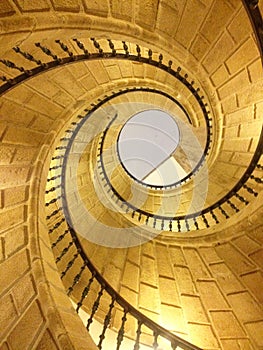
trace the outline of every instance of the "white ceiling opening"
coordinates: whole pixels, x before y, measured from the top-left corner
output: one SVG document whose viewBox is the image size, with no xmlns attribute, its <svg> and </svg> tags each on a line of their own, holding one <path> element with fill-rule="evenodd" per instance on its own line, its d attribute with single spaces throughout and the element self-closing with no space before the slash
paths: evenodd
<svg viewBox="0 0 263 350">
<path fill-rule="evenodd" d="M 180 142 L 180 133 L 178 125 L 173 117 L 161 110 L 150 109 L 138 113 L 128 120 L 123 127 L 119 135 L 118 142 L 118 148 L 119 156 L 123 166 L 130 175 L 136 179 L 148 185 L 161 186 L 166 186 L 174 183 L 186 176 L 186 172 L 173 156 L 173 154 L 177 148 Z"/>
</svg>

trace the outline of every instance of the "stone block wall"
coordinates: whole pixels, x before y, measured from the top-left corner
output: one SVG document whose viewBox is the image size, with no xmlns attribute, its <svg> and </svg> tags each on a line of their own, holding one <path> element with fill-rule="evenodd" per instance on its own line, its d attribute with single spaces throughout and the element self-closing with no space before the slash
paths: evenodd
<svg viewBox="0 0 263 350">
<path fill-rule="evenodd" d="M 83 63 L 78 69 L 70 68 L 54 71 L 29 81 L 1 97 L 0 142 L 0 309 L 1 349 L 14 350 L 18 348 L 54 349 L 93 348 L 92 344 L 74 314 L 59 279 L 48 242 L 44 210 L 45 180 L 54 140 L 63 126 L 82 105 L 88 90 L 90 101 L 93 96 L 89 90 L 107 82 L 118 87 L 118 81 L 130 77 L 136 78 L 144 76 L 142 65 L 106 65 L 92 61 L 90 72 Z M 2 0 L 0 8 L 1 34 L 0 38 L 1 58 L 13 60 L 27 68 L 31 66 L 13 52 L 10 47 L 18 45 L 33 53 L 37 51 L 33 42 L 48 42 L 54 39 L 79 36 L 83 38 L 89 28 L 88 38 L 94 34 L 104 35 L 110 30 L 116 38 L 122 33 L 148 45 L 156 45 L 156 51 L 161 48 L 167 53 L 178 45 L 178 55 L 185 66 L 193 62 L 194 74 L 201 68 L 204 85 L 208 85 L 211 102 L 214 96 L 220 100 L 214 107 L 222 117 L 224 155 L 219 166 L 224 169 L 228 161 L 237 168 L 229 172 L 235 177 L 241 160 L 247 163 L 247 155 L 253 152 L 256 143 L 258 123 L 262 109 L 262 86 L 261 65 L 247 18 L 240 1 L 202 1 L 194 0 L 174 2 L 165 0 L 157 1 L 84 1 L 41 0 L 37 1 Z M 243 232 L 234 240 L 211 247 L 189 247 L 169 246 L 169 257 L 172 251 L 178 252 L 167 263 L 161 258 L 168 247 L 151 244 L 143 246 L 141 256 L 136 249 L 128 249 L 126 264 L 118 268 L 133 272 L 138 276 L 133 285 L 124 278 L 118 287 L 139 302 L 139 307 L 179 334 L 191 335 L 192 341 L 198 342 L 201 333 L 204 343 L 215 348 L 233 349 L 241 347 L 262 348 L 262 316 L 259 307 L 262 302 L 262 255 L 261 222 L 248 232 Z M 138 290 L 150 294 L 155 302 L 153 310 L 142 293 L 138 298 Z M 1 75 L 13 76 L 17 73 L 1 65 L 0 69 Z M 165 301 L 164 290 L 175 285 L 175 293 Z M 170 314 L 177 314 L 178 324 L 167 324 Z M 207 289 L 212 291 L 214 298 L 207 297 Z M 226 322 L 229 327 L 221 328 L 222 322 Z M 246 305 L 246 314 L 239 304 Z M 101 93 L 107 90 L 106 85 L 100 89 Z M 190 304 L 195 311 L 192 316 Z M 58 47 L 53 43 L 52 50 Z"/>
<path fill-rule="evenodd" d="M 135 302 L 140 311 L 170 330 L 205 349 L 239 349 L 237 348 L 261 349 L 262 345 L 261 329 L 263 320 L 262 303 L 262 286 L 263 282 L 262 273 L 263 262 L 262 239 L 260 235 L 263 226 L 259 223 L 249 230 L 243 231 L 241 226 L 234 238 L 222 242 L 206 243 L 166 244 L 157 241 L 149 242 L 140 247 L 135 247 L 123 250 L 119 249 L 109 249 L 106 255 L 99 254 L 102 248 L 94 246 L 90 250 L 92 260 L 109 282 L 114 281 L 115 288 L 131 303 Z M 114 271 L 112 267 L 118 265 L 122 272 L 118 274 L 109 274 L 103 269 Z M 251 217 L 251 221 L 263 211 L 261 209 Z M 118 283 L 115 278 L 120 278 Z"/>
<path fill-rule="evenodd" d="M 46 115 L 45 105 L 47 101 L 43 101 L 43 114 L 34 111 L 35 102 L 32 91 L 28 92 L 28 98 L 32 101 L 23 110 L 23 92 L 19 97 L 15 91 L 2 99 L 1 120 L 1 169 L 2 173 L 1 188 L 0 240 L 1 244 L 0 267 L 0 297 L 1 303 L 0 321 L 1 325 L 0 344 L 1 349 L 27 349 L 31 348 L 42 349 L 68 349 L 88 347 L 93 348 L 93 343 L 88 338 L 80 320 L 76 317 L 59 278 L 48 239 L 43 199 L 47 170 L 44 164 L 48 149 L 47 145 L 54 136 L 54 121 Z M 20 110 L 5 108 L 8 103 L 12 106 L 20 105 Z M 66 323 L 66 317 L 72 317 L 72 322 Z M 72 323 L 76 325 L 76 330 L 71 332 Z M 45 120 L 50 121 L 48 129 Z M 42 195 L 38 196 L 40 190 Z"/>
</svg>

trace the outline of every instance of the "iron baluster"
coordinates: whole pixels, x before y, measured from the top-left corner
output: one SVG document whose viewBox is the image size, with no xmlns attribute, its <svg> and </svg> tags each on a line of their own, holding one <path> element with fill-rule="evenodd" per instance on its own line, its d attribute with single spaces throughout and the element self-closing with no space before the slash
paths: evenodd
<svg viewBox="0 0 263 350">
<path fill-rule="evenodd" d="M 78 47 L 83 51 L 86 56 L 89 56 L 90 55 L 88 51 L 85 47 L 84 44 L 77 39 L 75 38 L 73 38 L 73 41 L 76 42 Z"/>
<path fill-rule="evenodd" d="M 246 205 L 250 204 L 249 203 L 249 201 L 247 200 L 242 196 L 237 193 L 235 193 L 234 196 L 238 198 L 240 201 Z"/>
<path fill-rule="evenodd" d="M 52 160 L 56 160 L 59 159 L 64 158 L 64 153 L 63 155 L 59 155 L 59 156 L 52 157 Z"/>
<path fill-rule="evenodd" d="M 64 248 L 60 254 L 56 259 L 56 263 L 60 262 L 63 257 L 69 250 L 72 245 L 73 247 L 73 241 L 70 241 L 66 247 Z"/>
<path fill-rule="evenodd" d="M 67 146 L 60 146 L 56 147 L 56 150 L 60 150 L 67 149 Z M 71 139 L 69 138 L 64 138 L 60 139 L 60 141 L 68 141 Z"/>
<path fill-rule="evenodd" d="M 91 40 L 93 43 L 94 47 L 98 50 L 100 55 L 103 56 L 103 51 L 100 45 L 96 40 L 95 38 L 91 38 Z"/>
<path fill-rule="evenodd" d="M 199 87 L 195 89 L 193 93 L 198 99 L 199 97 L 199 94 L 200 88 Z M 200 100 L 201 99 L 199 99 L 199 100 Z"/>
<path fill-rule="evenodd" d="M 177 224 L 178 232 L 181 232 L 181 228 L 180 219 L 177 219 Z"/>
<path fill-rule="evenodd" d="M 161 226 L 161 230 L 164 230 L 164 219 L 162 219 Z"/>
<path fill-rule="evenodd" d="M 172 232 L 172 220 L 170 220 L 169 223 L 169 231 Z"/>
<path fill-rule="evenodd" d="M 73 255 L 73 257 L 68 263 L 65 269 L 61 274 L 61 279 L 63 279 L 66 274 L 71 268 L 74 264 L 74 263 L 79 255 L 79 251 Z"/>
<path fill-rule="evenodd" d="M 163 55 L 161 53 L 159 56 L 158 66 L 160 67 L 162 64 L 163 59 Z"/>
<path fill-rule="evenodd" d="M 57 244 L 64 239 L 64 237 L 70 232 L 67 228 L 67 230 L 65 230 L 63 234 L 62 234 L 57 238 L 55 242 L 52 243 L 51 248 L 57 247 L 56 246 Z"/>
<path fill-rule="evenodd" d="M 15 84 L 15 80 L 14 79 L 10 79 L 5 76 L 0 76 L 0 79 L 4 82 L 6 82 L 12 85 Z"/>
<path fill-rule="evenodd" d="M 149 220 L 149 216 L 147 216 L 145 222 L 146 225 L 148 225 Z"/>
<path fill-rule="evenodd" d="M 84 272 L 86 265 L 86 263 L 84 262 L 80 269 L 80 272 L 75 276 L 73 280 L 73 284 L 68 288 L 67 293 L 68 297 L 71 294 L 74 288 L 74 287 L 79 281 L 81 277 L 83 272 Z"/>
<path fill-rule="evenodd" d="M 138 326 L 136 332 L 136 338 L 134 346 L 134 349 L 132 350 L 139 350 L 140 348 L 140 337 L 141 333 L 142 321 L 138 320 Z"/>
<path fill-rule="evenodd" d="M 263 183 L 263 179 L 255 176 L 254 175 L 250 175 L 250 178 L 260 184 L 262 184 Z"/>
<path fill-rule="evenodd" d="M 66 141 L 67 142 L 71 140 L 71 137 L 64 137 L 60 139 L 61 142 Z M 67 144 L 64 146 L 60 146 L 57 148 L 55 149 L 67 149 Z"/>
<path fill-rule="evenodd" d="M 139 45 L 137 43 L 136 45 L 137 57 L 139 61 L 141 57 L 141 49 Z"/>
<path fill-rule="evenodd" d="M 47 183 L 48 182 L 55 180 L 62 177 L 61 176 L 60 174 L 58 175 L 57 175 L 47 179 Z"/>
<path fill-rule="evenodd" d="M 129 311 L 125 310 L 124 309 L 124 314 L 123 314 L 121 326 L 118 333 L 117 338 L 117 345 L 116 350 L 119 350 L 124 337 L 125 329 L 125 323 L 127 319 L 127 312 Z"/>
<path fill-rule="evenodd" d="M 181 76 L 180 75 L 181 68 L 182 67 L 178 66 L 175 74 L 176 74 L 177 77 Z"/>
<path fill-rule="evenodd" d="M 113 43 L 109 38 L 108 40 L 109 46 L 112 51 L 112 56 L 116 56 L 116 50 Z"/>
<path fill-rule="evenodd" d="M 94 272 L 88 282 L 88 284 L 84 289 L 82 293 L 81 298 L 79 302 L 77 304 L 76 312 L 78 313 L 79 310 L 83 304 L 84 299 L 86 298 L 90 290 L 90 287 L 94 280 L 95 274 Z"/>
<path fill-rule="evenodd" d="M 151 49 L 149 49 L 148 52 L 149 62 L 152 61 L 152 57 L 153 53 Z"/>
<path fill-rule="evenodd" d="M 210 213 L 216 224 L 220 223 L 219 222 L 218 218 L 217 217 L 213 211 L 212 209 L 210 212 Z"/>
<path fill-rule="evenodd" d="M 57 208 L 59 209 L 54 210 L 51 214 L 46 216 L 47 221 L 48 220 L 52 217 L 59 213 L 62 209 L 62 207 Z"/>
<path fill-rule="evenodd" d="M 193 217 L 194 224 L 196 228 L 196 230 L 199 230 L 199 227 L 196 217 Z"/>
<path fill-rule="evenodd" d="M 129 52 L 128 47 L 125 41 L 122 41 L 123 45 L 123 48 L 125 52 L 125 56 L 128 57 L 129 56 Z"/>
<path fill-rule="evenodd" d="M 171 343 L 171 348 L 172 350 L 176 350 L 177 349 L 178 343 L 172 342 Z"/>
<path fill-rule="evenodd" d="M 228 220 L 229 216 L 226 212 L 221 206 L 222 205 L 218 206 L 218 207 L 221 212 L 225 217 L 226 218 L 227 218 Z"/>
<path fill-rule="evenodd" d="M 35 59 L 32 54 L 30 54 L 26 52 L 24 52 L 17 46 L 12 48 L 14 49 L 13 50 L 17 53 L 21 54 L 22 56 L 28 60 L 37 64 L 38 65 L 46 68 L 48 66 L 40 61 L 42 60 Z"/>
<path fill-rule="evenodd" d="M 168 73 L 172 68 L 171 69 L 173 62 L 170 60 L 169 59 L 168 66 Z"/>
<path fill-rule="evenodd" d="M 95 314 L 99 306 L 100 300 L 103 294 L 104 288 L 104 286 L 101 286 L 101 288 L 95 301 L 92 307 L 91 314 L 87 322 L 87 326 L 86 327 L 88 331 L 89 329 L 90 326 L 93 321 L 93 317 Z"/>
<path fill-rule="evenodd" d="M 98 348 L 101 349 L 102 349 L 102 343 L 105 338 L 105 334 L 108 327 L 110 323 L 111 318 L 111 314 L 114 306 L 115 300 L 115 299 L 116 298 L 112 297 L 111 303 L 110 303 L 108 312 L 105 317 L 103 325 L 103 329 L 101 335 L 99 337 L 100 341 L 99 339 Z"/>
<path fill-rule="evenodd" d="M 0 60 L 1 64 L 2 63 L 7 67 L 13 69 L 18 70 L 23 73 L 29 73 L 29 71 L 27 71 L 22 67 L 17 66 L 16 64 L 9 60 L 1 59 Z"/>
<path fill-rule="evenodd" d="M 230 200 L 227 200 L 227 202 L 230 206 L 231 208 L 235 210 L 235 212 L 239 212 L 239 209 L 235 206 L 234 202 L 233 204 Z"/>
<path fill-rule="evenodd" d="M 49 168 L 49 171 L 56 170 L 60 168 L 62 168 L 62 164 L 58 165 L 57 165 Z"/>
<path fill-rule="evenodd" d="M 58 186 L 54 186 L 44 192 L 47 194 L 51 192 L 56 191 L 59 187 L 60 189 L 61 185 L 56 185 Z"/>
<path fill-rule="evenodd" d="M 156 332 L 153 333 L 154 338 L 153 347 L 154 350 L 157 350 L 158 346 L 158 333 Z"/>
<path fill-rule="evenodd" d="M 202 214 L 202 218 L 204 223 L 205 223 L 206 227 L 209 228 L 210 226 L 207 220 L 207 219 L 204 214 Z"/>
<path fill-rule="evenodd" d="M 61 225 L 65 220 L 65 218 L 63 218 L 58 222 L 50 229 L 49 230 L 48 234 L 49 232 L 49 234 L 53 233 L 53 231 L 57 229 L 57 228 L 61 226 Z"/>
<path fill-rule="evenodd" d="M 61 194 L 60 196 L 58 196 L 54 198 L 48 202 L 45 203 L 46 208 L 47 207 L 52 204 L 54 204 L 57 200 L 61 198 Z"/>
<path fill-rule="evenodd" d="M 74 122 L 72 122 L 71 125 L 75 126 L 79 124 L 80 123 Z"/>
<path fill-rule="evenodd" d="M 59 40 L 55 40 L 56 43 L 60 45 L 61 49 L 68 54 L 68 56 L 72 58 L 73 57 L 73 53 L 69 50 L 68 46 L 62 42 L 58 39 Z"/>
<path fill-rule="evenodd" d="M 153 223 L 153 228 L 157 227 L 156 226 L 157 220 L 155 217 Z"/>
<path fill-rule="evenodd" d="M 56 187 L 52 187 L 44 192 L 46 193 L 47 194 L 56 190 Z"/>
<path fill-rule="evenodd" d="M 60 63 L 62 61 L 59 57 L 58 59 L 58 56 L 52 53 L 51 50 L 43 46 L 38 42 L 39 43 L 35 43 L 35 46 L 41 49 L 43 53 L 44 52 L 47 56 L 51 56 L 55 62 L 56 61 L 58 63 Z"/>
<path fill-rule="evenodd" d="M 243 187 L 244 188 L 248 191 L 248 193 L 252 194 L 255 198 L 256 197 L 258 196 L 258 193 L 250 187 L 248 185 L 244 184 Z"/>
</svg>

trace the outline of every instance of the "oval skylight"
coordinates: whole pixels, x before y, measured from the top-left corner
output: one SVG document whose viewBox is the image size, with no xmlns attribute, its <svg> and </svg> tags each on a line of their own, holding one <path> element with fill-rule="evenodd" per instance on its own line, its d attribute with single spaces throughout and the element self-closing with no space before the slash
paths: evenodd
<svg viewBox="0 0 263 350">
<path fill-rule="evenodd" d="M 166 186 L 174 183 L 186 176 L 186 172 L 176 160 L 173 155 L 179 144 L 180 138 L 179 128 L 174 118 L 164 111 L 151 109 L 138 113 L 128 120 L 123 127 L 119 135 L 118 142 L 118 151 L 121 162 L 126 171 L 134 178 L 147 185 L 160 186 Z"/>
</svg>

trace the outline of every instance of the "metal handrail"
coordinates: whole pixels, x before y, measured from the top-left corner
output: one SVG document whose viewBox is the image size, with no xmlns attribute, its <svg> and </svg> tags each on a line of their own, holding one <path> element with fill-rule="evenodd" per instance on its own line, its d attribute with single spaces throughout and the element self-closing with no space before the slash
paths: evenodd
<svg viewBox="0 0 263 350">
<path fill-rule="evenodd" d="M 258 193 L 251 183 L 253 182 L 256 185 L 263 183 L 262 179 L 257 173 L 262 170 L 262 166 L 259 162 L 263 151 L 263 128 L 262 128 L 257 147 L 250 163 L 243 175 L 233 188 L 224 196 L 208 207 L 199 211 L 185 215 L 171 216 L 160 215 L 138 208 L 123 198 L 113 186 L 106 172 L 103 161 L 103 144 L 104 138 L 111 125 L 114 120 L 114 117 L 109 123 L 108 127 L 102 132 L 101 140 L 99 143 L 99 164 L 102 171 L 101 177 L 101 181 L 105 182 L 108 188 L 116 198 L 116 203 L 123 208 L 123 204 L 127 208 L 126 213 L 131 212 L 134 219 L 137 212 L 137 219 L 142 223 L 145 218 L 145 223 L 148 224 L 150 218 L 154 218 L 153 227 L 156 228 L 158 222 L 160 223 L 159 227 L 163 230 L 165 222 L 170 231 L 183 232 L 182 225 L 189 232 L 194 225 L 196 230 L 200 229 L 200 221 L 207 227 L 220 223 L 218 216 L 215 211 L 217 210 L 224 218 L 228 219 L 231 215 L 228 213 L 230 209 L 237 213 L 240 209 L 249 204 L 251 198 L 257 197 Z M 75 138 L 82 126 L 91 115 L 101 106 L 112 98 L 131 91 L 140 91 L 140 89 L 127 88 L 124 90 L 113 93 L 103 99 L 99 99 L 99 102 L 94 104 L 92 108 L 88 110 L 86 108 L 84 116 L 79 115 L 80 121 L 73 123 L 70 136 L 61 139 L 61 147 L 65 150 L 64 159 L 68 159 L 68 155 Z M 240 204 L 240 207 L 231 200 L 236 198 Z M 241 192 L 241 190 L 247 194 L 245 197 Z M 192 220 L 191 225 L 189 224 L 189 220 Z M 66 168 L 66 163 L 63 167 Z M 211 215 L 208 218 L 207 214 Z"/>
<path fill-rule="evenodd" d="M 51 244 L 58 266 L 63 259 L 65 267 L 61 274 L 61 279 L 65 282 L 68 276 L 68 280 L 72 279 L 71 285 L 67 287 L 67 295 L 74 295 L 74 289 L 78 283 L 82 282 L 85 286 L 81 295 L 76 302 L 76 311 L 78 312 L 84 305 L 85 299 L 88 295 L 92 284 L 96 279 L 100 286 L 100 290 L 95 301 L 92 306 L 90 312 L 90 316 L 87 322 L 87 328 L 88 330 L 100 305 L 100 298 L 105 291 L 111 298 L 112 302 L 109 306 L 108 317 L 105 317 L 103 329 L 98 348 L 102 350 L 102 340 L 104 339 L 106 330 L 109 327 L 110 315 L 114 304 L 119 305 L 123 310 L 125 316 L 121 330 L 118 331 L 117 350 L 125 335 L 125 329 L 126 315 L 130 315 L 137 320 L 138 328 L 136 332 L 137 336 L 135 340 L 134 349 L 139 349 L 140 341 L 141 327 L 144 326 L 151 330 L 154 338 L 153 344 L 153 349 L 157 349 L 159 336 L 169 341 L 173 350 L 179 347 L 184 350 L 201 350 L 201 348 L 177 336 L 150 319 L 129 303 L 115 290 L 101 274 L 88 257 L 85 252 L 79 239 L 77 234 L 68 222 L 68 215 L 63 192 L 63 177 L 52 176 L 50 175 L 46 192 L 48 199 L 46 199 L 47 219 Z M 75 275 L 71 275 L 71 268 L 81 256 L 80 268 Z M 91 277 L 87 280 L 82 277 L 86 268 L 89 272 Z M 60 202 L 62 198 L 62 207 L 60 207 Z M 61 180 L 60 185 L 56 180 Z M 61 229 L 64 229 L 63 234 L 61 234 Z M 49 198 L 52 193 L 52 199 Z M 69 240 L 69 234 L 72 239 Z"/>
</svg>

